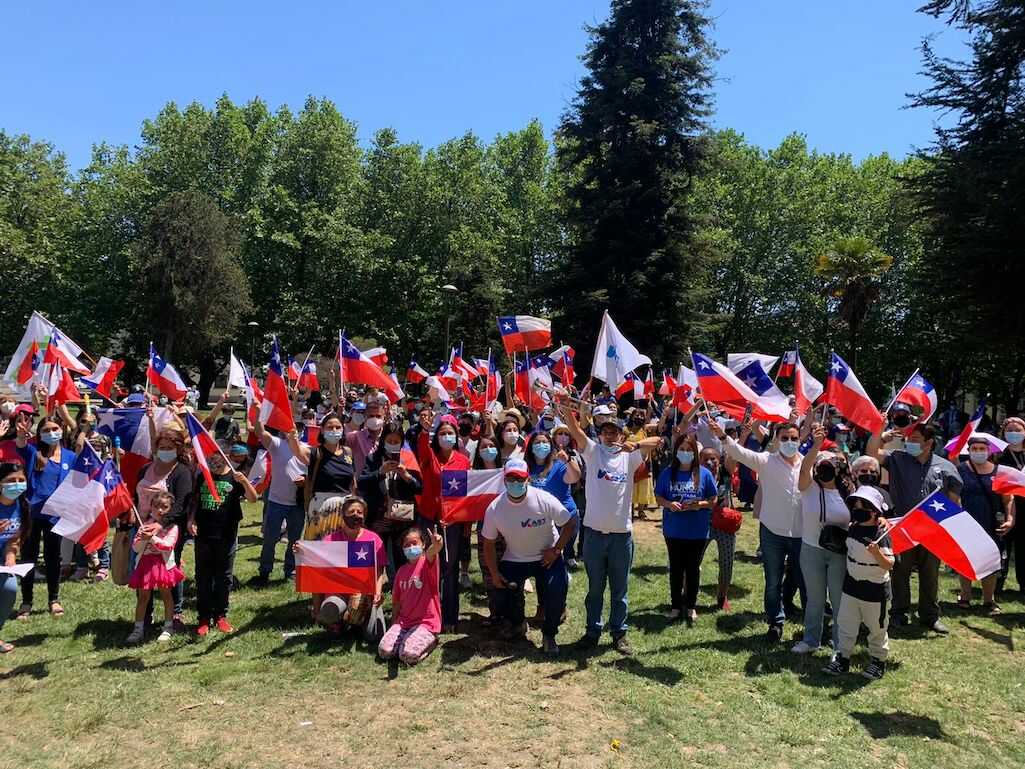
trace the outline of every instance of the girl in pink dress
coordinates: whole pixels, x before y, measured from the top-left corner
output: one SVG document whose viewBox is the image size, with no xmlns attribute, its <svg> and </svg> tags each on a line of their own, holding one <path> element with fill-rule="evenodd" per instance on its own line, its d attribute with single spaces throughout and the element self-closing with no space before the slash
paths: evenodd
<svg viewBox="0 0 1025 769">
<path fill-rule="evenodd" d="M 183 580 L 185 575 L 175 561 L 174 548 L 180 533 L 177 525 L 164 525 L 164 517 L 170 513 L 175 498 L 167 491 L 156 491 L 151 498 L 149 515 L 137 532 L 133 545 L 138 558 L 135 568 L 127 584 L 138 592 L 134 629 L 127 639 L 127 643 L 139 643 L 143 638 L 146 612 L 152 591 L 158 590 L 164 603 L 165 615 L 164 627 L 158 638 L 159 642 L 168 642 L 172 637 L 174 604 L 171 588 Z"/>
</svg>

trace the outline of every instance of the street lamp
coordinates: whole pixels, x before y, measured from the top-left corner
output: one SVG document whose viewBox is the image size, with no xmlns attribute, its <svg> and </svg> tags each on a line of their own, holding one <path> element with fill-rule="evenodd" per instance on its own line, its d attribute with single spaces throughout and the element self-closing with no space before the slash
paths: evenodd
<svg viewBox="0 0 1025 769">
<path fill-rule="evenodd" d="M 250 364 L 251 370 L 256 370 L 251 368 L 255 365 L 255 345 L 256 337 L 258 333 L 259 323 L 255 321 L 251 321 L 246 325 L 249 327 L 251 336 L 251 353 Z"/>
<path fill-rule="evenodd" d="M 445 347 L 443 355 L 443 360 L 447 360 L 450 353 L 450 334 L 451 312 L 446 303 L 446 309 L 447 313 L 446 318 L 446 336 Z M 458 288 L 451 284 L 446 284 L 441 287 L 441 291 L 453 294 L 458 292 Z"/>
</svg>

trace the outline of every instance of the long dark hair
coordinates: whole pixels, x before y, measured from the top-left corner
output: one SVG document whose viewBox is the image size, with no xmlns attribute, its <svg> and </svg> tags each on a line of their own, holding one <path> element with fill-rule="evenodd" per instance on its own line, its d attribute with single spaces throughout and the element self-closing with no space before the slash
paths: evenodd
<svg viewBox="0 0 1025 769">
<path fill-rule="evenodd" d="M 19 536 L 18 534 L 19 545 L 23 544 L 29 535 L 32 521 L 30 511 L 29 504 L 27 500 L 27 493 L 23 493 L 15 502 L 18 508 L 19 514 Z M 26 475 L 25 468 L 21 463 L 13 462 L 0 462 L 0 481 L 16 472 Z"/>
<path fill-rule="evenodd" d="M 554 461 L 554 457 L 556 448 L 554 441 L 548 431 L 537 430 L 532 432 L 526 444 L 524 452 L 526 461 L 531 474 L 533 474 L 540 469 L 548 470 Z M 539 465 L 535 460 L 532 450 L 533 444 L 538 437 L 544 437 L 548 440 L 551 450 L 547 457 L 543 465 Z"/>
<path fill-rule="evenodd" d="M 481 442 L 486 440 L 491 442 L 492 446 L 497 449 L 498 445 L 494 436 L 489 436 L 481 435 L 478 439 L 477 445 L 472 464 L 472 469 L 478 470 L 489 469 L 484 466 L 484 461 L 481 454 Z M 501 463 L 496 456 L 496 467 L 501 467 Z"/>
<path fill-rule="evenodd" d="M 35 471 L 40 472 L 46 468 L 46 463 L 48 459 L 52 458 L 55 452 L 60 452 L 62 448 L 62 441 L 55 444 L 48 444 L 41 440 L 41 435 L 45 425 L 52 424 L 61 429 L 63 437 L 63 427 L 60 422 L 51 417 L 43 417 L 37 424 L 35 429 L 36 441 L 36 452 Z"/>
<path fill-rule="evenodd" d="M 684 432 L 676 438 L 673 444 L 671 462 L 670 466 L 671 470 L 671 481 L 675 484 L 680 467 L 680 462 L 677 456 L 677 453 L 682 445 L 689 440 L 693 442 L 693 458 L 691 462 L 691 473 L 695 490 L 700 489 L 700 472 L 701 468 L 700 459 L 700 450 L 698 446 L 696 433 Z"/>
<path fill-rule="evenodd" d="M 400 439 L 401 445 L 405 446 L 405 434 L 400 422 L 389 419 L 384 424 L 382 428 L 377 447 L 371 455 L 372 464 L 379 466 L 388 456 L 385 446 L 385 440 L 390 435 L 397 435 Z"/>
</svg>

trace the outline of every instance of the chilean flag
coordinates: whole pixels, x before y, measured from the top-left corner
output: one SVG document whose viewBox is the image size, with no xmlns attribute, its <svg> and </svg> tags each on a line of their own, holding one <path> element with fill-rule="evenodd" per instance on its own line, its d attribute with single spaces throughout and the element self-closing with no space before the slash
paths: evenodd
<svg viewBox="0 0 1025 769">
<path fill-rule="evenodd" d="M 551 346 L 551 324 L 549 320 L 523 315 L 503 316 L 497 319 L 498 327 L 506 352 L 511 355 L 516 351 L 533 350 Z"/>
<path fill-rule="evenodd" d="M 288 381 L 296 381 L 300 378 L 301 372 L 300 366 L 296 360 L 289 354 L 286 359 L 288 363 L 287 370 Z"/>
<path fill-rule="evenodd" d="M 486 508 L 497 497 L 505 491 L 504 482 L 504 470 L 500 468 L 491 470 L 443 470 L 441 474 L 441 498 L 442 504 L 441 521 L 445 524 L 478 521 L 483 519 Z"/>
<path fill-rule="evenodd" d="M 302 540 L 300 549 L 295 555 L 296 577 L 296 592 L 322 594 L 363 594 L 372 595 L 376 592 L 377 568 L 374 543 L 365 541 L 336 541 Z"/>
<path fill-rule="evenodd" d="M 844 361 L 836 353 L 831 353 L 831 362 L 823 399 L 824 403 L 837 407 L 841 414 L 851 422 L 871 433 L 877 432 L 883 425 L 883 419 L 854 373 Z"/>
<path fill-rule="evenodd" d="M 791 410 L 787 398 L 768 380 L 770 388 L 765 387 L 761 377 L 766 377 L 760 363 L 754 361 L 752 365 L 757 366 L 757 371 L 745 369 L 747 381 L 743 380 L 728 368 L 701 354 L 693 353 L 692 358 L 703 398 L 722 407 L 725 412 L 737 417 L 743 416 L 748 403 L 752 406 L 752 416 L 756 419 L 779 422 L 788 420 Z M 754 387 L 763 388 L 764 394 L 760 394 Z"/>
<path fill-rule="evenodd" d="M 106 540 L 110 519 L 115 518 L 132 508 L 132 501 L 119 473 L 111 460 L 101 461 L 92 446 L 86 442 L 68 474 L 43 506 L 42 514 L 58 517 L 53 529 L 55 533 L 81 544 L 87 553 L 96 552 Z"/>
<path fill-rule="evenodd" d="M 551 368 L 552 372 L 558 377 L 563 384 L 568 386 L 572 385 L 575 378 L 575 374 L 573 366 L 573 362 L 575 355 L 574 349 L 568 345 L 563 345 L 548 355 L 553 362 Z"/>
<path fill-rule="evenodd" d="M 486 377 L 489 375 L 489 359 L 484 359 L 474 358 L 473 361 L 476 368 L 477 376 Z"/>
<path fill-rule="evenodd" d="M 674 385 L 672 405 L 680 410 L 690 410 L 694 405 L 694 397 L 698 390 L 699 385 L 697 376 L 695 371 L 681 364 Z"/>
<path fill-rule="evenodd" d="M 1025 472 L 1009 466 L 997 465 L 992 481 L 992 489 L 994 493 L 1022 496 L 1025 496 Z"/>
<path fill-rule="evenodd" d="M 415 384 L 424 382 L 428 378 L 429 373 L 417 364 L 415 358 L 411 360 L 406 373 L 406 382 Z"/>
<path fill-rule="evenodd" d="M 479 374 L 477 368 L 468 364 L 464 361 L 462 356 L 463 350 L 462 342 L 458 348 L 452 348 L 450 359 L 450 368 L 461 378 L 472 380 L 476 378 Z"/>
<path fill-rule="evenodd" d="M 339 350 L 340 364 L 342 371 L 342 380 L 346 382 L 359 383 L 378 388 L 386 392 L 393 401 L 401 400 L 401 391 L 386 373 L 363 353 L 340 332 L 339 337 Z"/>
<path fill-rule="evenodd" d="M 654 395 L 655 389 L 652 369 L 649 367 L 647 374 L 644 381 L 643 390 L 643 394 L 645 398 L 649 398 Z"/>
<path fill-rule="evenodd" d="M 895 554 L 905 551 L 915 543 L 920 544 L 962 576 L 971 580 L 980 580 L 998 570 L 1001 565 L 1000 553 L 994 541 L 975 519 L 941 492 L 937 491 L 927 497 L 894 525 L 891 531 L 905 536 L 892 538 Z"/>
<path fill-rule="evenodd" d="M 521 402 L 534 409 L 543 409 L 546 403 L 534 389 L 532 385 L 535 380 L 531 367 L 531 363 L 525 356 L 523 360 L 517 359 L 514 353 L 514 392 Z"/>
<path fill-rule="evenodd" d="M 47 407 L 51 412 L 55 406 L 72 401 L 77 401 L 81 399 L 78 389 L 68 373 L 60 363 L 52 363 L 50 369 L 47 387 L 48 394 Z"/>
<path fill-rule="evenodd" d="M 67 345 L 59 330 L 54 326 L 47 344 L 43 360 L 43 364 L 58 364 L 63 368 L 83 374 L 89 374 L 88 369 L 83 366 Z"/>
<path fill-rule="evenodd" d="M 282 431 L 286 433 L 294 429 L 294 423 L 282 361 L 277 336 L 273 341 L 271 358 L 269 363 L 259 415 L 259 420 L 265 425 Z"/>
<path fill-rule="evenodd" d="M 482 407 L 477 410 L 484 411 L 490 408 L 493 403 L 497 400 L 499 392 L 501 388 L 496 362 L 492 352 L 489 348 L 489 356 L 486 362 L 487 368 L 485 389 Z"/>
<path fill-rule="evenodd" d="M 920 375 L 917 370 L 897 394 L 894 401 L 921 408 L 923 413 L 918 419 L 919 423 L 926 423 L 937 410 L 938 402 L 937 395 L 932 385 Z"/>
<path fill-rule="evenodd" d="M 946 447 L 947 455 L 950 460 L 956 462 L 962 450 L 969 440 L 972 434 L 977 431 L 985 415 L 985 399 L 983 399 L 973 414 L 968 423 L 954 442 Z M 994 487 L 996 482 L 994 478 Z"/>
<path fill-rule="evenodd" d="M 101 395 L 109 399 L 111 395 L 111 389 L 119 373 L 124 365 L 123 361 L 115 360 L 102 356 L 97 363 L 95 370 L 87 376 L 80 379 L 83 383 Z"/>
<path fill-rule="evenodd" d="M 151 460 L 152 448 L 152 441 L 148 419 L 144 408 L 100 408 L 95 410 L 97 417 L 97 431 L 110 439 L 112 443 L 123 450 L 124 454 L 120 461 L 120 470 L 130 493 L 134 493 L 140 469 Z M 168 408 L 158 407 L 154 409 L 154 422 L 158 430 L 173 419 Z"/>
<path fill-rule="evenodd" d="M 300 374 L 298 381 L 298 388 L 307 390 L 311 392 L 320 390 L 319 381 L 317 374 L 316 364 L 311 360 L 306 362 Z"/>
<path fill-rule="evenodd" d="M 443 404 L 448 404 L 451 399 L 451 395 L 447 388 L 437 376 L 428 376 L 425 380 L 425 385 L 431 398 Z"/>
<path fill-rule="evenodd" d="M 187 393 L 187 389 L 183 381 L 173 366 L 162 359 L 156 352 L 152 342 L 149 349 L 149 363 L 146 375 L 148 380 L 163 394 L 167 396 L 170 401 L 179 401 L 184 399 Z"/>
<path fill-rule="evenodd" d="M 678 386 L 676 380 L 671 376 L 667 370 L 663 370 L 663 379 L 658 391 L 658 395 L 669 397 L 673 396 Z"/>
<path fill-rule="evenodd" d="M 387 349 L 383 347 L 376 347 L 364 351 L 364 355 L 377 365 L 382 367 L 388 363 Z"/>
<path fill-rule="evenodd" d="M 208 458 L 213 455 L 221 453 L 212 436 L 198 420 L 190 410 L 185 416 L 186 425 L 192 440 L 193 451 L 196 463 L 203 474 L 208 489 L 214 499 L 218 504 L 222 501 L 219 495 L 208 464 Z"/>
<path fill-rule="evenodd" d="M 643 399 L 645 385 L 635 372 L 630 371 L 625 374 L 624 381 L 615 389 L 615 397 L 621 398 L 631 394 L 635 400 Z"/>
<path fill-rule="evenodd" d="M 780 366 L 776 377 L 789 377 L 794 376 L 799 358 L 798 350 L 784 352 Z"/>
<path fill-rule="evenodd" d="M 804 366 L 797 351 L 795 352 L 796 361 L 793 366 L 795 406 L 798 412 L 802 416 L 808 412 L 814 402 L 824 391 L 823 385 L 811 375 Z"/>
<path fill-rule="evenodd" d="M 36 375 L 42 363 L 42 354 L 35 340 L 32 340 L 30 347 L 25 357 L 22 361 L 17 370 L 16 381 L 18 385 L 23 385 L 32 380 Z"/>
</svg>

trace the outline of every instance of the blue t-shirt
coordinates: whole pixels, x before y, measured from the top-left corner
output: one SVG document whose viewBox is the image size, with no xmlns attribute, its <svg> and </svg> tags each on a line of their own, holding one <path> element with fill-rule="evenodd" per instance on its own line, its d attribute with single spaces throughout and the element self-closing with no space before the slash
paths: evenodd
<svg viewBox="0 0 1025 769">
<path fill-rule="evenodd" d="M 50 458 L 42 470 L 36 470 L 37 447 L 30 443 L 23 449 L 19 449 L 27 471 L 27 498 L 33 518 L 44 519 L 53 524 L 58 518 L 51 516 L 44 516 L 39 512 L 45 503 L 69 473 L 77 458 L 76 453 L 63 447 Z"/>
<path fill-rule="evenodd" d="M 20 513 L 20 508 L 18 502 L 11 504 L 5 504 L 5 500 L 0 497 L 0 521 L 11 521 L 10 525 L 0 533 L 0 554 L 9 542 L 17 537 L 20 533 L 20 526 L 21 522 Z"/>
<path fill-rule="evenodd" d="M 705 467 L 700 467 L 699 488 L 695 489 L 692 470 L 678 470 L 675 482 L 672 481 L 672 467 L 663 470 L 658 477 L 655 487 L 655 495 L 672 502 L 685 502 L 715 499 L 719 493 L 712 473 Z M 681 539 L 708 539 L 710 535 L 711 509 L 686 510 L 677 512 L 663 507 L 663 535 L 668 538 Z"/>
<path fill-rule="evenodd" d="M 551 494 L 571 513 L 577 513 L 577 508 L 572 496 L 571 485 L 565 482 L 565 475 L 569 466 L 561 460 L 555 460 L 547 474 L 532 474 L 530 478 L 530 484 Z"/>
</svg>

